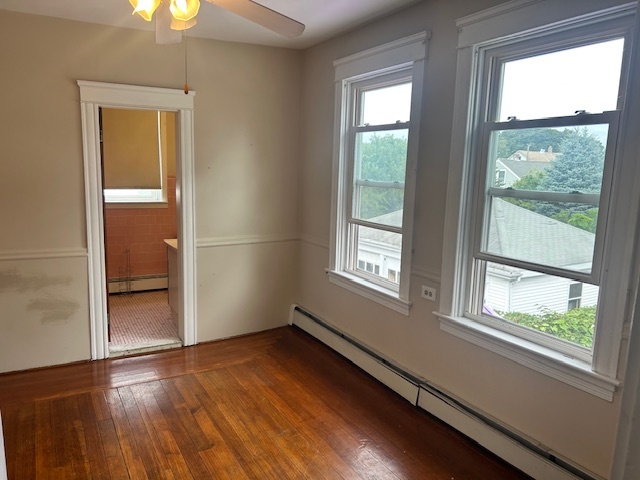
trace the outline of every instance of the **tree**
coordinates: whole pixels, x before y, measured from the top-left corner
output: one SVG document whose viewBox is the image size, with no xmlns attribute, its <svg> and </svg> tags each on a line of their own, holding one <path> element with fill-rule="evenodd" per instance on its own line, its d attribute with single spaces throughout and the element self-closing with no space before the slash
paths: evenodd
<svg viewBox="0 0 640 480">
<path fill-rule="evenodd" d="M 360 146 L 361 169 L 360 174 L 360 179 L 365 180 L 396 183 L 403 184 L 405 180 L 407 147 L 407 138 L 390 134 L 381 135 L 373 132 Z M 390 188 L 362 187 L 360 202 L 360 214 L 363 219 L 370 219 L 385 214 L 403 209 L 404 193 L 404 188 Z"/>
<path fill-rule="evenodd" d="M 530 172 L 512 184 L 511 187 L 516 190 L 527 190 L 534 191 L 538 190 L 541 183 L 546 175 L 546 171 L 530 171 Z M 529 210 L 536 211 L 537 206 L 535 202 L 530 200 L 518 199 L 506 197 L 503 199 L 513 204 Z"/>
<path fill-rule="evenodd" d="M 558 156 L 548 169 L 538 188 L 543 191 L 562 192 L 599 193 L 601 187 L 604 164 L 604 147 L 598 138 L 591 134 L 586 127 L 564 130 L 565 137 L 561 145 L 562 155 Z M 556 204 L 541 201 L 536 210 L 540 213 L 550 217 L 560 219 L 576 226 L 589 225 L 589 217 L 596 218 L 597 212 L 586 213 L 593 208 L 588 205 L 573 205 L 563 208 Z M 581 216 L 574 216 L 580 212 Z"/>
<path fill-rule="evenodd" d="M 510 156 L 515 152 L 519 150 L 523 150 L 538 151 L 542 150 L 547 151 L 550 146 L 554 152 L 562 151 L 560 148 L 564 136 L 564 132 L 550 128 L 530 128 L 532 129 L 510 130 L 505 130 L 500 133 L 498 140 L 498 150 L 497 154 L 498 158 L 506 158 Z"/>
</svg>

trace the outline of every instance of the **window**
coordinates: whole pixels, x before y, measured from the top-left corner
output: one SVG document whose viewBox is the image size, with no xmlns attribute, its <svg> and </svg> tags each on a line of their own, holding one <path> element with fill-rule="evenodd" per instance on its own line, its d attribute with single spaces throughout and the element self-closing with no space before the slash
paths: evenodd
<svg viewBox="0 0 640 480">
<path fill-rule="evenodd" d="M 572 310 L 581 307 L 581 300 L 583 288 L 583 283 L 573 283 L 569 285 L 569 296 L 567 310 Z"/>
<path fill-rule="evenodd" d="M 442 329 L 609 400 L 617 384 L 616 371 L 623 320 L 624 298 L 617 302 L 601 300 L 613 294 L 607 273 L 616 271 L 610 267 L 624 261 L 611 245 L 628 241 L 614 223 L 615 203 L 626 195 L 616 181 L 626 164 L 620 158 L 619 129 L 624 102 L 626 65 L 625 47 L 632 24 L 632 9 L 624 7 L 593 15 L 581 22 L 569 17 L 559 22 L 550 1 L 539 7 L 555 26 L 540 25 L 524 34 L 513 32 L 507 36 L 470 44 L 461 56 L 469 58 L 466 83 L 476 86 L 468 100 L 467 135 L 460 128 L 453 133 L 469 140 L 461 149 L 464 165 L 457 163 L 453 146 L 451 176 L 461 182 L 459 192 L 449 191 L 445 245 L 443 268 Z M 514 159 L 518 178 L 506 186 L 503 161 Z M 501 15 L 507 26 L 509 13 Z M 453 227 L 456 218 L 462 221 Z"/>
<path fill-rule="evenodd" d="M 410 259 L 418 134 L 426 34 L 419 34 L 335 62 L 336 70 L 336 129 L 334 151 L 334 208 L 332 220 L 331 267 L 329 271 L 332 282 L 389 307 L 401 313 L 408 314 Z"/>
<path fill-rule="evenodd" d="M 134 110 L 107 108 L 100 108 L 102 136 L 102 155 L 104 178 L 104 199 L 107 204 L 119 204 L 118 209 L 123 204 L 167 204 L 168 165 L 175 165 L 175 118 L 173 112 L 163 112 L 151 110 Z"/>
</svg>

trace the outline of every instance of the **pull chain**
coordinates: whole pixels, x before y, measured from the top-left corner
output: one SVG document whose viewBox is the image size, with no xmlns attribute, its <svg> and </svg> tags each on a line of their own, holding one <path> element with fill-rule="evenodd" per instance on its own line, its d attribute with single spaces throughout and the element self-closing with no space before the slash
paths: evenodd
<svg viewBox="0 0 640 480">
<path fill-rule="evenodd" d="M 184 89 L 184 93 L 187 94 L 189 93 L 189 88 L 187 78 L 188 80 L 187 71 L 188 71 L 187 66 L 187 30 L 183 30 L 184 44 L 184 74 L 185 78 Z"/>
</svg>

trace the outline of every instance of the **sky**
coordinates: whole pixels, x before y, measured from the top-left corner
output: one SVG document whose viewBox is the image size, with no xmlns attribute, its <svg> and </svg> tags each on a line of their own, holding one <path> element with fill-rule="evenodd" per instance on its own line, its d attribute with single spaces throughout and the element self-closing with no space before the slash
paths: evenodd
<svg viewBox="0 0 640 480">
<path fill-rule="evenodd" d="M 522 120 L 569 115 L 573 115 L 576 110 L 585 110 L 591 114 L 616 109 L 624 43 L 623 38 L 605 42 L 505 63 L 504 68 L 502 99 L 499 120 L 506 121 L 510 115 Z"/>
</svg>

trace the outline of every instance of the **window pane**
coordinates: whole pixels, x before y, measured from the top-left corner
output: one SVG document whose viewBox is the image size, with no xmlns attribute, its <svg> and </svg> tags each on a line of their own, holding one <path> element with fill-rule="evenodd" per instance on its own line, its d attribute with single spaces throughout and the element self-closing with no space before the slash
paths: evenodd
<svg viewBox="0 0 640 480">
<path fill-rule="evenodd" d="M 379 125 L 390 124 L 400 122 L 408 122 L 410 118 L 411 88 L 411 83 L 407 83 L 361 92 L 361 104 L 358 125 Z"/>
<path fill-rule="evenodd" d="M 384 188 L 361 186 L 355 188 L 354 214 L 354 218 L 356 218 L 390 226 L 402 227 L 403 211 L 404 190 L 396 188 Z"/>
<path fill-rule="evenodd" d="M 587 273 L 591 272 L 594 251 L 596 222 L 598 211 L 590 206 L 565 203 L 558 203 L 524 200 L 493 198 L 488 225 L 487 245 L 483 250 L 487 253 L 564 269 Z"/>
<path fill-rule="evenodd" d="M 488 262 L 485 277 L 483 314 L 514 323 L 590 348 L 592 344 L 599 287 L 584 283 L 582 295 L 579 301 L 570 302 L 570 287 L 572 280 Z"/>
<path fill-rule="evenodd" d="M 494 187 L 555 192 L 563 192 L 600 193 L 603 174 L 608 131 L 608 124 L 601 124 L 572 128 L 537 128 L 504 130 L 492 132 L 489 154 L 491 182 Z"/>
<path fill-rule="evenodd" d="M 502 90 L 501 90 L 498 119 L 505 122 L 510 115 L 522 120 L 526 119 L 573 115 L 577 110 L 585 110 L 591 113 L 616 110 L 624 44 L 624 39 L 613 40 L 536 56 L 504 63 Z"/>
<path fill-rule="evenodd" d="M 367 180 L 371 181 L 404 183 L 406 168 L 407 151 L 408 129 L 402 129 L 378 132 L 359 132 L 356 136 L 356 142 L 354 180 Z"/>
<path fill-rule="evenodd" d="M 385 280 L 391 280 L 390 272 L 400 270 L 400 263 L 402 243 L 402 235 L 372 228 L 353 225 L 351 231 L 355 238 L 357 247 L 357 264 L 360 265 L 364 262 L 367 271 Z M 392 281 L 394 284 L 399 282 L 399 277 Z M 370 264 L 373 268 L 369 268 Z"/>
</svg>

